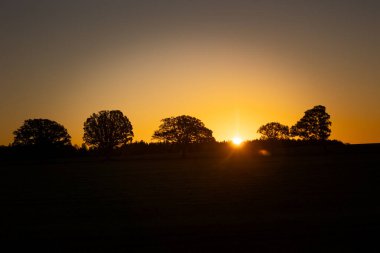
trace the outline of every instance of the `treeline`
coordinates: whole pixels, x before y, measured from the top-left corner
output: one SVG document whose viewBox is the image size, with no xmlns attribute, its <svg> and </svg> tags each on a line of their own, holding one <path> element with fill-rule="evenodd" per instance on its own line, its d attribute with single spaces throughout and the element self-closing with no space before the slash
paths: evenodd
<svg viewBox="0 0 380 253">
<path fill-rule="evenodd" d="M 346 145 L 339 141 L 335 140 L 328 140 L 324 142 L 316 141 L 296 140 L 290 139 L 288 140 L 253 140 L 244 142 L 241 147 L 237 147 L 230 142 L 197 143 L 189 144 L 184 154 L 181 146 L 171 143 L 158 143 L 152 142 L 148 143 L 143 141 L 137 142 L 133 142 L 127 145 L 115 148 L 113 150 L 105 152 L 104 150 L 96 149 L 90 149 L 87 147 L 69 146 L 58 148 L 23 147 L 19 146 L 0 146 L 0 161 L 13 160 L 41 160 L 61 158 L 99 158 L 103 159 L 114 158 L 177 158 L 186 157 L 190 158 L 199 157 L 227 157 L 244 155 L 253 156 L 301 155 L 315 155 L 335 153 L 346 153 L 351 151 L 353 145 Z M 361 150 L 367 150 L 367 148 Z"/>
<path fill-rule="evenodd" d="M 25 156 L 40 153 L 47 155 L 51 154 L 72 155 L 95 155 L 173 153 L 180 152 L 184 157 L 187 152 L 201 151 L 205 149 L 223 149 L 225 142 L 217 143 L 211 130 L 206 127 L 202 121 L 194 117 L 185 115 L 174 117 L 164 118 L 152 136 L 153 142 L 133 142 L 134 133 L 132 124 L 127 117 L 120 110 L 104 110 L 89 116 L 85 121 L 83 127 L 84 133 L 83 138 L 84 142 L 81 147 L 71 145 L 71 137 L 64 126 L 54 121 L 47 119 L 28 119 L 24 121 L 23 125 L 13 132 L 15 141 L 8 147 L 2 147 L 0 151 L 4 154 L 21 154 Z M 261 135 L 260 142 L 275 143 L 284 142 L 307 143 L 326 143 L 331 133 L 331 125 L 330 116 L 323 105 L 319 105 L 306 111 L 303 117 L 293 126 L 289 127 L 276 122 L 270 122 L 260 127 L 257 131 Z"/>
</svg>

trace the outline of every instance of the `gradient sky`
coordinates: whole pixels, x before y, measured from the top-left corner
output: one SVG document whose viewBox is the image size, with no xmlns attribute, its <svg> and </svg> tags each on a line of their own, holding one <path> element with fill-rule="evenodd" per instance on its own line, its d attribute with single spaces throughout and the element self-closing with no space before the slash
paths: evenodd
<svg viewBox="0 0 380 253">
<path fill-rule="evenodd" d="M 237 134 L 246 139 L 258 138 L 256 132 L 259 126 L 271 121 L 276 121 L 290 126 L 303 116 L 304 111 L 320 104 L 326 107 L 333 123 L 331 138 L 351 143 L 380 142 L 380 1 L 329 1 L 219 0 L 172 0 L 101 1 L 97 0 L 44 0 L 1 0 L 0 5 L 0 145 L 6 145 L 13 140 L 12 132 L 22 125 L 23 121 L 30 118 L 47 118 L 65 125 L 75 144 L 82 144 L 83 123 L 90 114 L 103 110 L 119 109 L 131 120 L 137 140 L 150 141 L 162 118 L 186 114 L 199 118 L 213 131 L 217 140 L 228 140 Z"/>
</svg>

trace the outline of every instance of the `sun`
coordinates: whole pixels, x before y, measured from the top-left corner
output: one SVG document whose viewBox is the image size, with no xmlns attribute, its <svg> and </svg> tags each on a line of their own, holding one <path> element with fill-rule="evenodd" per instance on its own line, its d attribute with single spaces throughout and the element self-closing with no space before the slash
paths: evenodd
<svg viewBox="0 0 380 253">
<path fill-rule="evenodd" d="M 236 136 L 232 138 L 232 141 L 234 145 L 239 146 L 243 141 L 241 137 Z"/>
</svg>

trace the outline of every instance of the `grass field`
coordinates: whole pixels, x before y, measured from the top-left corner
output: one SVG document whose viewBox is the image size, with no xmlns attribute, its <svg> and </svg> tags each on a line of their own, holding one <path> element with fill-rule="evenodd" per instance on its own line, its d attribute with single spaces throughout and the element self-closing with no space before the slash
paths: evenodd
<svg viewBox="0 0 380 253">
<path fill-rule="evenodd" d="M 15 249 L 21 248 L 57 251 L 83 252 L 102 251 L 155 252 L 251 252 L 273 251 L 292 252 L 299 251 L 363 251 L 378 252 L 380 248 L 377 242 L 380 226 L 380 180 L 379 159 L 377 153 L 367 154 L 346 154 L 303 156 L 251 156 L 244 154 L 215 158 L 164 158 L 103 160 L 87 159 L 75 159 L 63 161 L 27 162 L 1 162 L 1 240 Z"/>
</svg>

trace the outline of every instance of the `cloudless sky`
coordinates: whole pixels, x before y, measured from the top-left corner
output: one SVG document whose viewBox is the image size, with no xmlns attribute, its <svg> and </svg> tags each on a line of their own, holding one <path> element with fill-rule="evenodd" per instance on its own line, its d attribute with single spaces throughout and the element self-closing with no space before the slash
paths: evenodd
<svg viewBox="0 0 380 253">
<path fill-rule="evenodd" d="M 75 144 L 82 144 L 83 123 L 90 114 L 103 110 L 119 109 L 131 120 L 137 140 L 150 141 L 162 118 L 187 114 L 201 119 L 208 128 L 212 129 L 217 140 L 228 140 L 237 134 L 246 139 L 259 138 L 256 132 L 260 125 L 274 121 L 291 126 L 303 116 L 304 111 L 320 104 L 326 107 L 333 123 L 331 138 L 351 143 L 380 142 L 380 1 L 324 0 L 317 1 L 227 0 L 136 0 L 132 1 L 70 0 L 2 0 L 0 4 L 0 144 L 5 145 L 13 141 L 12 132 L 22 125 L 23 121 L 30 118 L 47 118 L 65 125 Z"/>
</svg>

